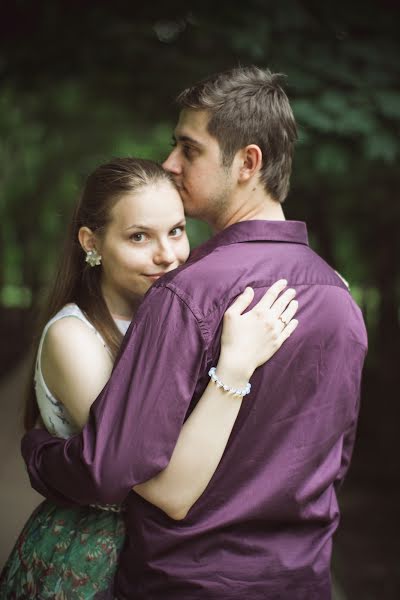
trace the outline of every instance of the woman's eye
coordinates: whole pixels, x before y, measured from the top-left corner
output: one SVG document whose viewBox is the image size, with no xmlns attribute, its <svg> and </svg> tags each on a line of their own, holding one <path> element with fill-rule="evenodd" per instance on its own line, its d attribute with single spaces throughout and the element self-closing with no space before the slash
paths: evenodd
<svg viewBox="0 0 400 600">
<path fill-rule="evenodd" d="M 143 233 L 135 233 L 131 235 L 131 240 L 135 241 L 136 242 L 141 242 L 145 241 L 145 234 Z"/>
<path fill-rule="evenodd" d="M 178 226 L 180 227 L 176 227 L 171 230 L 170 235 L 173 237 L 178 237 L 182 234 L 184 230 L 184 226 Z"/>
</svg>

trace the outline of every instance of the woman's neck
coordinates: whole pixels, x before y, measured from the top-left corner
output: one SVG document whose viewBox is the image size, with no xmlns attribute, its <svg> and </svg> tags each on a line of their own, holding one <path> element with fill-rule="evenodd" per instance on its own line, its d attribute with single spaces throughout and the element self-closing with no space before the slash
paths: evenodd
<svg viewBox="0 0 400 600">
<path fill-rule="evenodd" d="M 113 312 L 110 311 L 111 314 L 114 320 L 121 321 L 131 321 L 133 317 L 133 314 L 129 317 L 125 315 L 123 315 Z"/>
<path fill-rule="evenodd" d="M 105 302 L 110 312 L 114 319 L 128 320 L 132 320 L 141 302 L 142 298 L 133 294 L 130 298 L 121 297 L 120 295 L 109 290 L 102 286 L 102 291 Z"/>
</svg>

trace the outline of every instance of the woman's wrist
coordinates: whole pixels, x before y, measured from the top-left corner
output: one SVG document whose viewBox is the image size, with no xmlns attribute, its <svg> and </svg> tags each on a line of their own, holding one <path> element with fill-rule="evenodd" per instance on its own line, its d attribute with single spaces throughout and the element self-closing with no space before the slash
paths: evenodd
<svg viewBox="0 0 400 600">
<path fill-rule="evenodd" d="M 246 365 L 238 364 L 238 359 L 231 359 L 228 354 L 221 355 L 216 366 L 216 372 L 219 378 L 225 382 L 231 387 L 242 389 L 248 382 L 254 371 L 253 369 L 249 369 Z"/>
<path fill-rule="evenodd" d="M 212 367 L 209 371 L 208 374 L 217 387 L 224 391 L 240 398 L 242 398 L 250 393 L 251 389 L 251 386 L 250 382 L 246 382 L 246 385 L 243 387 L 237 387 L 229 385 L 226 381 L 221 380 L 219 376 L 216 371 L 216 367 Z"/>
</svg>

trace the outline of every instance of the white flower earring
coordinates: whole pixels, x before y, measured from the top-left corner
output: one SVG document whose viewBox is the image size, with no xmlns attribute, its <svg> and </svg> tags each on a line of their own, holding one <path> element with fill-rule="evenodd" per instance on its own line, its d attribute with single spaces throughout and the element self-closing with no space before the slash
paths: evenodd
<svg viewBox="0 0 400 600">
<path fill-rule="evenodd" d="M 86 256 L 85 261 L 91 266 L 89 267 L 94 267 L 100 265 L 102 257 L 98 253 L 96 249 L 95 248 L 92 250 L 90 250 L 86 252 Z"/>
</svg>

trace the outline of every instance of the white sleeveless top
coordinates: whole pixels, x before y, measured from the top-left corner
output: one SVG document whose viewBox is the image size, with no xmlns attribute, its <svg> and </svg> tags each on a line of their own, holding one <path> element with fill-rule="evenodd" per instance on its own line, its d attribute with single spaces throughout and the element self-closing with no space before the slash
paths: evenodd
<svg viewBox="0 0 400 600">
<path fill-rule="evenodd" d="M 58 437 L 67 438 L 80 432 L 80 430 L 74 425 L 73 420 L 63 404 L 56 399 L 47 386 L 42 373 L 41 364 L 41 357 L 44 340 L 50 326 L 55 322 L 66 317 L 75 317 L 84 322 L 102 342 L 108 352 L 108 348 L 99 332 L 95 328 L 76 304 L 71 303 L 64 306 L 45 326 L 40 339 L 36 362 L 34 379 L 37 402 L 44 425 L 51 434 Z M 129 326 L 130 322 L 126 320 L 119 319 L 115 319 L 117 326 L 124 336 Z"/>
</svg>

